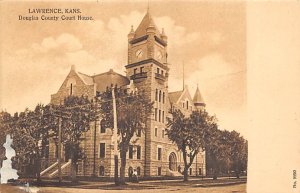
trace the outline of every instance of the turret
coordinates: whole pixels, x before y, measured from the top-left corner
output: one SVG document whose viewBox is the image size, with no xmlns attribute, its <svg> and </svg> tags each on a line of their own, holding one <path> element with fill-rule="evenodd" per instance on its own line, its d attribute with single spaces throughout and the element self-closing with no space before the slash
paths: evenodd
<svg viewBox="0 0 300 193">
<path fill-rule="evenodd" d="M 168 37 L 165 35 L 164 28 L 162 28 L 161 38 L 166 44 L 167 42 Z"/>
<path fill-rule="evenodd" d="M 131 28 L 131 29 L 128 35 L 128 40 L 129 42 L 134 38 L 135 34 L 133 27 L 132 25 Z"/>
<path fill-rule="evenodd" d="M 197 87 L 193 100 L 194 105 L 197 110 L 201 110 L 205 108 L 206 105 L 202 96 L 199 89 L 198 84 Z"/>
</svg>

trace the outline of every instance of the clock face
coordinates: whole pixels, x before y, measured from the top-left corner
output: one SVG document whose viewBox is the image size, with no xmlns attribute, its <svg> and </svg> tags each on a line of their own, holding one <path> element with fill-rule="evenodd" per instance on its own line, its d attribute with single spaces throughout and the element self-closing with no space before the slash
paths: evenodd
<svg viewBox="0 0 300 193">
<path fill-rule="evenodd" d="M 142 58 L 143 54 L 143 52 L 140 48 L 139 50 L 137 50 L 135 54 L 137 58 L 140 58 L 138 59 Z"/>
<path fill-rule="evenodd" d="M 159 51 L 157 53 L 157 59 L 160 60 L 162 59 L 162 53 L 163 52 Z"/>
</svg>

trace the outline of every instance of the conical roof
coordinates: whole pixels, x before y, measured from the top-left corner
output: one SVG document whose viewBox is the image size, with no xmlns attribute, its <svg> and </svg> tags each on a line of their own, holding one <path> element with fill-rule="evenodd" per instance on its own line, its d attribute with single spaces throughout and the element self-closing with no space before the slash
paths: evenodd
<svg viewBox="0 0 300 193">
<path fill-rule="evenodd" d="M 137 28 L 135 32 L 135 38 L 138 38 L 143 36 L 146 35 L 147 28 L 149 27 L 153 27 L 155 28 L 155 32 L 158 36 L 160 34 L 158 29 L 155 24 L 149 11 L 148 10 L 146 14 Z"/>
<path fill-rule="evenodd" d="M 196 105 L 199 104 L 197 105 L 205 104 L 204 100 L 201 94 L 198 85 L 193 99 L 194 104 Z"/>
</svg>

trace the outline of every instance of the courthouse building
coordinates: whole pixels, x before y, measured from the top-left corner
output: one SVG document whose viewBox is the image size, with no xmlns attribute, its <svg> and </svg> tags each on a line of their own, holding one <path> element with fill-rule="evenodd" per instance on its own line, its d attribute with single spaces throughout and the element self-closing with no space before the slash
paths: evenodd
<svg viewBox="0 0 300 193">
<path fill-rule="evenodd" d="M 97 93 L 101 93 L 105 91 L 107 86 L 116 85 L 129 89 L 144 90 L 149 100 L 154 101 L 154 106 L 153 113 L 146 124 L 147 128 L 144 132 L 137 133 L 134 139 L 138 138 L 137 142 L 131 145 L 127 154 L 126 176 L 130 170 L 136 169 L 139 176 L 176 176 L 181 175 L 178 170 L 183 171 L 183 163 L 182 152 L 179 151 L 176 145 L 169 141 L 166 135 L 166 118 L 170 108 L 176 108 L 180 109 L 187 114 L 194 110 L 204 108 L 205 104 L 198 88 L 192 98 L 187 86 L 182 90 L 175 92 L 168 92 L 168 85 L 169 70 L 168 61 L 168 55 L 167 51 L 168 39 L 163 29 L 160 31 L 155 24 L 153 19 L 148 11 L 135 31 L 132 26 L 128 36 L 128 64 L 125 65 L 126 71 L 126 76 L 114 72 L 112 69 L 107 72 L 90 76 L 77 71 L 74 65 L 57 92 L 51 96 L 51 104 L 58 104 L 66 97 L 70 95 L 79 96 L 84 95 L 91 99 L 95 97 Z M 114 174 L 114 160 L 112 134 L 112 129 L 101 127 L 101 120 L 90 123 L 90 130 L 84 134 L 84 138 L 81 144 L 86 155 L 87 159 L 79 161 L 77 169 L 79 176 L 93 176 L 91 175 L 112 177 Z M 199 152 L 193 163 L 189 170 L 189 175 L 205 175 L 205 152 Z M 50 142 L 49 155 L 50 165 L 56 162 L 57 154 L 57 147 L 52 139 Z M 68 165 L 69 155 L 68 148 L 62 147 L 63 167 Z M 51 168 L 42 175 L 56 176 L 57 172 L 49 172 Z"/>
</svg>

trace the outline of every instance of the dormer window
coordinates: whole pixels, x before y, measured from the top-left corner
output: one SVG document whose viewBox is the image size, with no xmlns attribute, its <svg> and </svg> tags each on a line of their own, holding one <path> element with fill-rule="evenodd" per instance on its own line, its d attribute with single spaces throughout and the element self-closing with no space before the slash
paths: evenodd
<svg viewBox="0 0 300 193">
<path fill-rule="evenodd" d="M 159 74 L 160 70 L 161 69 L 157 68 L 157 74 Z"/>
<path fill-rule="evenodd" d="M 189 109 L 189 101 L 186 101 L 186 108 Z"/>
</svg>

